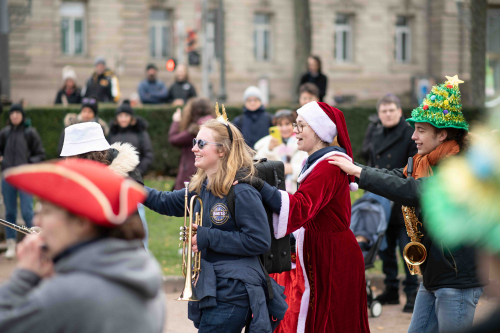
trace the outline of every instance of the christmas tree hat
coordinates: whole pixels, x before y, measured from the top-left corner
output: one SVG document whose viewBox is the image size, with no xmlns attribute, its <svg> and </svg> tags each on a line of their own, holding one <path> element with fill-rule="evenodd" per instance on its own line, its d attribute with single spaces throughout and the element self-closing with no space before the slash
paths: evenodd
<svg viewBox="0 0 500 333">
<path fill-rule="evenodd" d="M 433 86 L 430 93 L 424 99 L 421 105 L 412 111 L 411 116 L 407 121 L 414 128 L 414 123 L 422 122 L 429 123 L 437 128 L 452 128 L 463 129 L 468 131 L 469 127 L 462 113 L 461 96 L 458 84 L 463 83 L 456 75 L 452 77 L 446 76 L 447 80 L 445 83 Z"/>
</svg>

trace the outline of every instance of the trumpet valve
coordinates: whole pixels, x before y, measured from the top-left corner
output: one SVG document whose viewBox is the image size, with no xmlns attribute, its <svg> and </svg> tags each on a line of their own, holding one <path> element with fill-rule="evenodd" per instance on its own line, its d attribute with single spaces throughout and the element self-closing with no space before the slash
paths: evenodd
<svg viewBox="0 0 500 333">
<path fill-rule="evenodd" d="M 187 227 L 185 226 L 181 226 L 180 229 L 182 231 L 186 231 L 187 229 Z"/>
<path fill-rule="evenodd" d="M 186 237 L 180 237 L 179 239 L 180 241 L 185 242 L 186 241 Z"/>
</svg>

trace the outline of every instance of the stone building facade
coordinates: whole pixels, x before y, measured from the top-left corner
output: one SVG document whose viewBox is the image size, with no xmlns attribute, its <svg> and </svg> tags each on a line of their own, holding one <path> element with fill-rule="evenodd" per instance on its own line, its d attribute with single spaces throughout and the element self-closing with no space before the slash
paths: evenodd
<svg viewBox="0 0 500 333">
<path fill-rule="evenodd" d="M 92 72 L 95 57 L 101 55 L 106 57 L 110 68 L 117 73 L 123 98 L 129 97 L 143 78 L 146 65 L 152 62 L 160 68 L 159 78 L 169 85 L 173 82 L 173 73 L 165 70 L 166 61 L 171 58 L 186 62 L 185 43 L 178 32 L 193 29 L 200 31 L 202 0 L 88 0 L 84 1 L 34 0 L 31 12 L 24 23 L 10 33 L 11 93 L 13 101 L 24 98 L 31 104 L 40 105 L 52 104 L 57 90 L 62 86 L 62 68 L 68 64 L 76 70 L 79 85 L 83 85 Z M 326 102 L 330 102 L 336 96 L 351 96 L 359 101 L 377 99 L 382 94 L 389 92 L 408 96 L 412 88 L 412 78 L 431 75 L 441 81 L 445 75 L 456 75 L 466 81 L 470 78 L 469 33 L 466 14 L 460 12 L 460 0 L 309 0 L 312 26 L 312 53 L 322 57 L 323 71 L 329 78 Z M 270 104 L 289 103 L 297 98 L 293 82 L 295 35 L 293 4 L 292 0 L 225 0 L 225 46 L 227 94 L 229 103 L 241 103 L 243 91 L 248 86 L 268 83 Z M 190 79 L 200 94 L 202 78 L 201 66 L 190 66 Z M 214 60 L 210 81 L 216 96 L 219 85 L 218 60 Z M 215 9 L 219 1 L 207 0 L 209 11 Z M 201 37 L 198 33 L 198 44 L 201 48 Z M 177 59 L 183 53 L 184 59 Z M 9 0 L 13 4 L 19 0 Z"/>
</svg>

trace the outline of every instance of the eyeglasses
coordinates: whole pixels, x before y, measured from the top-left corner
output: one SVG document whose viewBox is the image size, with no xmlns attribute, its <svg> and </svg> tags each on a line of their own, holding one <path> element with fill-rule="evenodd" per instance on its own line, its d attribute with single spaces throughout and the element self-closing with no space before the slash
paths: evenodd
<svg viewBox="0 0 500 333">
<path fill-rule="evenodd" d="M 305 125 L 294 123 L 292 124 L 294 132 L 296 129 L 298 133 L 302 133 L 305 126 Z"/>
<path fill-rule="evenodd" d="M 83 98 L 82 100 L 82 104 L 90 104 L 92 105 L 97 103 L 96 99 L 92 98 Z"/>
<path fill-rule="evenodd" d="M 222 144 L 218 143 L 209 142 L 202 139 L 197 140 L 195 137 L 193 140 L 193 146 L 194 148 L 197 144 L 200 150 L 202 150 L 203 149 L 205 145 L 210 144 L 218 146 L 223 146 Z"/>
</svg>

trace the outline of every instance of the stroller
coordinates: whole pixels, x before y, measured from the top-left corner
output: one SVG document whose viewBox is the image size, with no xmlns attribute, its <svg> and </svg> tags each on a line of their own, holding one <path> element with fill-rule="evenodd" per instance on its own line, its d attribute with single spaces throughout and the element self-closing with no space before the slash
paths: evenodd
<svg viewBox="0 0 500 333">
<path fill-rule="evenodd" d="M 361 236 L 368 241 L 369 250 L 362 251 L 364 256 L 365 266 L 365 270 L 372 268 L 379 250 L 384 250 L 387 246 L 384 238 L 390 216 L 392 203 L 387 199 L 366 191 L 363 196 L 354 203 L 352 207 L 351 220 L 351 229 L 355 236 Z M 371 281 L 366 279 L 367 305 L 372 317 L 379 317 L 382 312 L 382 306 L 379 302 L 374 300 L 374 296 L 371 286 Z"/>
</svg>

